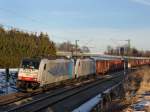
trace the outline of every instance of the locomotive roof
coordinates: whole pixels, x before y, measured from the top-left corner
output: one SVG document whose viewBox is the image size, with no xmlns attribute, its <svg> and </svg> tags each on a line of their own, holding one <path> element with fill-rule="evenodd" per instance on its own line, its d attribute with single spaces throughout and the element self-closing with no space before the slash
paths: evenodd
<svg viewBox="0 0 150 112">
<path fill-rule="evenodd" d="M 106 57 L 91 57 L 95 60 L 120 60 L 122 58 L 118 58 Z"/>
</svg>

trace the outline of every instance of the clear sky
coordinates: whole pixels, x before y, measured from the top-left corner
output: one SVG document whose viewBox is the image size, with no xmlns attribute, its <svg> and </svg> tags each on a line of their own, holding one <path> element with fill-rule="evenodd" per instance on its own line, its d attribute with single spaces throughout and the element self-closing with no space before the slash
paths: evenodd
<svg viewBox="0 0 150 112">
<path fill-rule="evenodd" d="M 42 31 L 44 32 L 48 32 L 50 38 L 56 42 L 70 41 L 73 42 L 78 39 L 80 45 L 86 45 L 92 48 L 91 50 L 99 52 L 104 51 L 109 44 L 115 46 L 123 43 L 116 40 L 122 40 L 131 39 L 131 44 L 136 47 L 140 49 L 146 50 L 150 50 L 150 0 L 0 0 L 0 24 L 11 26 L 27 30 L 28 31 L 34 31 L 38 32 Z"/>
</svg>

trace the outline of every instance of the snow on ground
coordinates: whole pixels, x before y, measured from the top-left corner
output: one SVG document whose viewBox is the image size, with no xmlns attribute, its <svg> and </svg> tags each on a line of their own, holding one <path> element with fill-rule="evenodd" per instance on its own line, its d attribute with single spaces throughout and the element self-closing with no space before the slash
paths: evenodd
<svg viewBox="0 0 150 112">
<path fill-rule="evenodd" d="M 6 78 L 5 69 L 0 69 L 0 95 L 2 95 L 12 93 L 17 91 L 16 88 L 16 80 L 18 69 L 14 68 L 9 70 L 11 71 L 9 72 L 10 74 L 10 78 L 8 83 L 6 80 Z"/>
</svg>

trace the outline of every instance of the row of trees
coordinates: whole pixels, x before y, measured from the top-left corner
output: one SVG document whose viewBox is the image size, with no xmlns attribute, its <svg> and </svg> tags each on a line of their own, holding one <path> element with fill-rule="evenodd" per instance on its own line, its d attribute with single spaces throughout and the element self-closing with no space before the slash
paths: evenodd
<svg viewBox="0 0 150 112">
<path fill-rule="evenodd" d="M 105 54 L 112 55 L 123 55 L 128 56 L 143 57 L 150 57 L 150 51 L 145 51 L 139 50 L 133 47 L 134 48 L 130 48 L 127 46 L 121 46 L 114 48 L 110 46 L 108 46 L 107 48 L 107 52 L 106 50 Z"/>
<path fill-rule="evenodd" d="M 83 46 L 81 47 L 77 45 L 77 46 L 75 44 L 73 44 L 69 41 L 65 42 L 64 42 L 60 44 L 57 44 L 57 49 L 58 51 L 71 52 L 75 52 L 76 50 L 79 52 L 90 52 L 89 48 L 87 46 Z M 77 49 L 75 48 L 77 47 Z"/>
<path fill-rule="evenodd" d="M 27 57 L 34 57 L 41 56 L 46 55 L 44 56 L 50 55 L 54 55 L 56 54 L 56 50 L 55 45 L 53 41 L 49 40 L 49 38 L 47 34 L 41 33 L 38 35 L 35 33 L 29 33 L 21 31 L 15 29 L 7 30 L 2 27 L 0 27 L 0 68 L 9 67 L 18 67 L 22 58 Z"/>
</svg>

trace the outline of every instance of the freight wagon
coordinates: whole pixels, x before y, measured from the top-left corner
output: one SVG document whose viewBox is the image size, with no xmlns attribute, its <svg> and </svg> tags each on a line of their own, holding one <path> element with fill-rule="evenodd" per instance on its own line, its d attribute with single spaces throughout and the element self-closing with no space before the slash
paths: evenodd
<svg viewBox="0 0 150 112">
<path fill-rule="evenodd" d="M 99 73 L 99 75 L 108 73 L 109 72 L 114 72 L 119 70 L 123 70 L 124 68 L 124 60 L 122 60 L 122 58 L 115 59 L 113 58 L 104 58 L 94 57 L 94 58 L 96 65 L 96 74 L 98 75 Z"/>
<path fill-rule="evenodd" d="M 131 68 L 145 65 L 149 65 L 150 63 L 150 59 L 148 58 L 144 58 L 140 57 L 142 58 L 138 57 L 129 57 L 125 58 L 128 59 L 129 68 L 130 66 Z"/>
<path fill-rule="evenodd" d="M 94 58 L 96 63 L 96 72 L 97 76 L 99 74 L 104 74 L 108 72 L 110 67 L 110 60 L 106 58 Z"/>
</svg>

